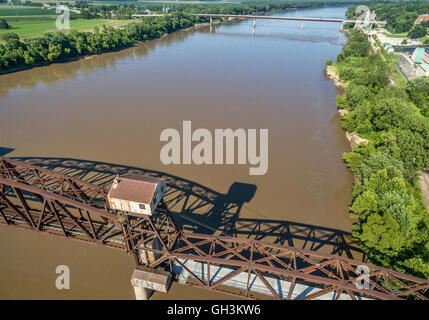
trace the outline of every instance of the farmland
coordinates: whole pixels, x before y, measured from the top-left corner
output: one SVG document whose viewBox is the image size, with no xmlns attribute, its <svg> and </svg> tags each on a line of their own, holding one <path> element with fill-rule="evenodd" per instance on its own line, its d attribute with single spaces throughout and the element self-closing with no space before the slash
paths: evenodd
<svg viewBox="0 0 429 320">
<path fill-rule="evenodd" d="M 12 32 L 23 38 L 38 36 L 46 32 L 52 32 L 57 31 L 55 22 L 59 14 L 55 14 L 55 9 L 44 9 L 32 7 L 16 6 L 0 5 L 0 18 L 5 19 L 12 29 L 0 30 L 0 34 L 8 32 Z M 124 20 L 120 21 L 116 20 L 100 19 L 72 19 L 70 22 L 70 28 L 79 30 L 80 31 L 91 31 L 97 26 L 108 25 L 113 26 L 127 23 L 128 21 Z"/>
<path fill-rule="evenodd" d="M 55 14 L 55 10 L 45 10 L 38 7 L 15 6 L 5 5 L 0 5 L 0 16 L 33 16 L 50 15 Z"/>
</svg>

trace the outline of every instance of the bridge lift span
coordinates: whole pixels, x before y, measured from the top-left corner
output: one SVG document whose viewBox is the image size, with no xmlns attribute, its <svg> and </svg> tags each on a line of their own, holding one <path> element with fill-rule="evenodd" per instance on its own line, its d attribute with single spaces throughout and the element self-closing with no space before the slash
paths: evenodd
<svg viewBox="0 0 429 320">
<path fill-rule="evenodd" d="M 154 290 L 168 292 L 172 280 L 187 285 L 252 299 L 262 298 L 291 299 L 428 299 L 429 281 L 333 254 L 326 254 L 273 243 L 237 237 L 208 235 L 186 232 L 175 222 L 163 198 L 150 214 L 115 209 L 109 204 L 108 190 L 79 179 L 23 162 L 7 158 L 0 158 L 0 223 L 6 225 L 122 250 L 135 257 L 136 267 L 131 279 L 138 299 L 148 299 Z M 162 192 L 162 182 L 158 187 L 144 189 L 156 199 L 156 192 Z M 133 201 L 129 198 L 120 200 Z M 161 181 L 151 180 L 157 184 Z"/>
</svg>

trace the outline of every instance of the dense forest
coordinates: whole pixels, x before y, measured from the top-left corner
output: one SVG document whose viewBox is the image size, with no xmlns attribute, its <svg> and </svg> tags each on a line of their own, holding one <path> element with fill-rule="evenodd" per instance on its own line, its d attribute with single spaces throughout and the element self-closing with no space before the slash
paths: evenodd
<svg viewBox="0 0 429 320">
<path fill-rule="evenodd" d="M 395 65 L 385 60 L 378 54 L 370 54 L 370 48 L 366 35 L 353 30 L 345 46 L 337 58 L 336 69 L 341 81 L 348 84 L 343 95 L 337 97 L 337 105 L 346 111 L 343 117 L 343 127 L 350 132 L 355 132 L 370 142 L 360 144 L 353 152 L 345 153 L 343 157 L 351 171 L 355 173 L 356 179 L 353 188 L 353 201 L 350 207 L 350 215 L 356 219 L 353 234 L 360 242 L 371 263 L 429 279 L 429 215 L 422 201 L 421 191 L 418 185 L 418 179 L 421 171 L 429 166 L 429 77 L 409 81 L 406 86 L 393 85 L 391 80 Z"/>
</svg>

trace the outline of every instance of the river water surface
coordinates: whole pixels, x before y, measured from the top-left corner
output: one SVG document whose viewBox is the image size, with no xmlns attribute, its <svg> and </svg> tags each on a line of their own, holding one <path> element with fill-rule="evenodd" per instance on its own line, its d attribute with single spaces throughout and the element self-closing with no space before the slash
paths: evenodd
<svg viewBox="0 0 429 320">
<path fill-rule="evenodd" d="M 287 221 L 351 231 L 347 207 L 351 200 L 352 177 L 341 160 L 341 154 L 350 150 L 337 115 L 335 97 L 338 93 L 333 82 L 326 79 L 323 72 L 325 59 L 335 59 L 346 40 L 337 23 L 304 23 L 289 21 L 257 21 L 256 32 L 252 34 L 253 20 L 183 31 L 122 51 L 0 76 L 0 150 L 13 149 L 7 157 L 38 157 L 76 159 L 123 165 L 165 172 L 199 184 L 222 195 L 238 194 L 242 205 L 234 218 Z M 133 269 L 133 259 L 121 252 L 0 226 L 0 298 L 102 298 L 133 299 L 134 295 L 129 279 Z M 192 128 L 206 128 L 212 131 L 216 128 L 269 128 L 269 166 L 267 174 L 260 176 L 249 176 L 249 165 L 163 165 L 160 160 L 160 132 L 167 128 L 181 129 L 183 120 L 192 120 Z M 173 285 L 170 295 L 155 294 L 154 298 L 212 298 L 218 295 L 204 291 Z M 294 16 L 344 18 L 346 7 L 304 10 L 286 13 Z M 71 289 L 59 291 L 55 288 L 55 269 L 57 265 L 69 265 L 71 272 Z M 213 213 L 202 215 L 205 222 L 217 228 L 223 219 Z"/>
</svg>

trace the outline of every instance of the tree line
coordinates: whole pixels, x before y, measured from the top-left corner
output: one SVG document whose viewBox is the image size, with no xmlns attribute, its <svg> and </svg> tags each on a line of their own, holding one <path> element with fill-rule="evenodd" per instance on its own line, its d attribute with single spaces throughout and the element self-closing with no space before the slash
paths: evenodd
<svg viewBox="0 0 429 320">
<path fill-rule="evenodd" d="M 111 27 L 103 27 L 99 30 L 95 32 L 81 32 L 74 30 L 68 33 L 61 32 L 47 33 L 40 37 L 27 39 L 21 41 L 17 35 L 13 33 L 5 33 L 0 36 L 0 71 L 5 71 L 17 68 L 34 66 L 72 58 L 83 55 L 99 53 L 118 49 L 130 46 L 140 41 L 155 39 L 167 33 L 190 27 L 204 19 L 196 17 L 192 15 L 181 13 L 172 14 L 160 17 L 149 17 L 140 22 L 129 24 L 123 29 L 114 29 Z"/>
<path fill-rule="evenodd" d="M 371 55 L 367 36 L 353 29 L 347 42 L 337 59 L 335 66 L 341 81 L 348 84 L 343 95 L 337 97 L 337 105 L 346 111 L 342 119 L 343 127 L 350 132 L 356 132 L 362 137 L 368 139 L 369 143 L 362 143 L 352 151 L 342 155 L 349 169 L 355 173 L 356 181 L 353 186 L 353 201 L 349 209 L 352 217 L 356 219 L 354 226 L 353 236 L 358 238 L 371 263 L 429 279 L 429 215 L 423 203 L 418 181 L 421 171 L 429 166 L 429 78 L 425 77 L 409 81 L 406 86 L 392 85 L 390 80 L 394 70 L 393 63 L 383 60 L 379 54 Z"/>
<path fill-rule="evenodd" d="M 109 27 L 103 27 L 95 32 L 80 32 L 73 30 L 67 33 L 61 32 L 47 33 L 39 37 L 22 40 L 15 34 L 9 32 L 0 35 L 0 71 L 18 70 L 24 67 L 29 67 L 77 57 L 82 55 L 93 54 L 124 48 L 132 45 L 140 41 L 155 39 L 166 33 L 170 33 L 181 29 L 190 27 L 201 22 L 207 22 L 208 18 L 197 18 L 191 13 L 208 13 L 251 14 L 257 12 L 282 11 L 293 8 L 301 8 L 318 7 L 328 5 L 341 5 L 354 1 L 346 0 L 330 0 L 320 1 L 315 0 L 299 2 L 292 1 L 237 4 L 205 5 L 186 5 L 180 4 L 172 6 L 173 10 L 171 14 L 160 17 L 146 17 L 139 22 L 133 23 L 120 30 Z M 105 5 L 91 5 L 79 0 L 76 5 L 87 18 L 106 17 L 113 12 L 118 12 L 117 18 L 130 18 L 132 13 L 142 11 L 143 6 L 131 4 Z M 161 6 L 157 4 L 144 6 L 161 10 Z M 73 11 L 70 18 L 77 17 Z M 28 5 L 33 4 L 28 1 Z"/>
<path fill-rule="evenodd" d="M 374 10 L 378 21 L 386 21 L 386 29 L 392 33 L 407 33 L 410 38 L 419 38 L 427 35 L 427 29 L 429 26 L 429 22 L 425 22 L 414 24 L 418 16 L 424 14 L 429 14 L 429 2 L 425 1 L 391 1 L 387 2 L 372 1 L 363 3 L 368 6 L 371 11 Z M 356 18 L 356 4 L 348 8 L 347 13 L 347 17 L 351 19 Z"/>
<path fill-rule="evenodd" d="M 240 14 L 244 15 L 256 13 L 273 12 L 278 12 L 292 9 L 313 8 L 327 6 L 335 6 L 346 5 L 360 2 L 359 1 L 351 0 L 310 0 L 308 1 L 260 1 L 256 2 L 252 1 L 234 4 L 229 3 L 227 4 L 218 3 L 210 4 L 181 4 L 169 3 L 168 6 L 174 12 L 198 13 L 221 14 Z M 80 9 L 83 9 L 79 15 L 72 13 L 72 15 L 88 19 L 100 17 L 111 19 L 130 19 L 132 14 L 141 14 L 144 10 L 148 9 L 153 12 L 162 12 L 163 5 L 159 4 L 149 3 L 144 5 L 140 4 L 127 3 L 125 0 L 123 4 L 91 4 L 84 1 L 77 1 L 74 6 Z"/>
</svg>

